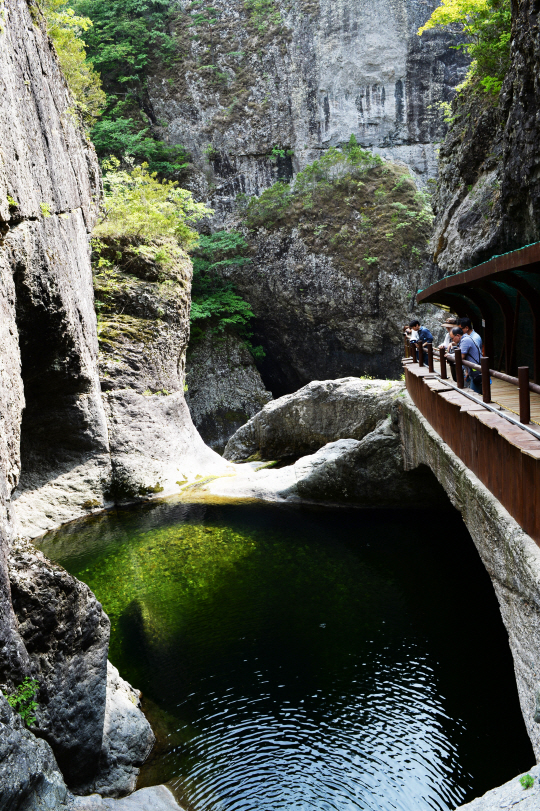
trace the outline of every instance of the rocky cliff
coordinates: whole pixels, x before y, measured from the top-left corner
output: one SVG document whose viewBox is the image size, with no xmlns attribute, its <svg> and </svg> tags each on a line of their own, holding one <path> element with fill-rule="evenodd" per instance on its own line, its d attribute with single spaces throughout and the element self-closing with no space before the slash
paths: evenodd
<svg viewBox="0 0 540 811">
<path fill-rule="evenodd" d="M 511 54 L 510 65 L 497 105 L 484 95 L 455 101 L 453 112 L 455 120 L 440 152 L 440 178 L 435 200 L 437 217 L 433 245 L 434 258 L 444 273 L 452 273 L 477 264 L 491 257 L 539 240 L 540 188 L 537 169 L 539 124 L 536 115 L 540 94 L 538 71 L 540 56 L 538 41 L 538 7 L 532 2 L 513 4 Z"/>
<path fill-rule="evenodd" d="M 222 454 L 228 440 L 241 426 L 262 409 L 273 396 L 265 388 L 252 356 L 244 342 L 234 334 L 226 333 L 217 336 L 208 329 L 201 339 L 192 346 L 188 354 L 186 368 L 186 401 L 195 426 L 207 445 Z"/>
<path fill-rule="evenodd" d="M 416 291 L 437 280 L 436 271 L 428 256 L 427 245 L 431 230 L 431 207 L 405 166 L 385 161 L 328 182 L 315 182 L 306 193 L 267 192 L 278 199 L 266 205 L 264 194 L 259 204 L 249 206 L 245 217 L 251 228 L 248 238 L 254 255 L 250 264 L 224 266 L 222 274 L 250 304 L 256 317 L 253 341 L 262 345 L 267 355 L 259 366 L 265 383 L 276 397 L 293 391 L 311 381 L 343 377 L 347 375 L 397 378 L 401 373 L 400 362 L 403 353 L 402 330 L 414 312 L 437 333 L 441 319 L 434 306 L 415 306 Z"/>
<path fill-rule="evenodd" d="M 263 3 L 221 0 L 205 8 L 183 0 L 170 25 L 178 46 L 177 61 L 150 70 L 145 110 L 156 134 L 171 144 L 184 144 L 194 161 L 188 185 L 216 210 L 208 228 L 249 226 L 253 261 L 225 275 L 252 307 L 256 317 L 254 341 L 265 349 L 266 359 L 259 366 L 265 386 L 275 397 L 295 390 L 311 380 L 350 375 L 397 376 L 399 368 L 401 325 L 410 318 L 416 290 L 434 282 L 437 272 L 424 251 L 428 228 L 411 235 L 390 227 L 379 210 L 383 194 L 388 205 L 410 206 L 417 189 L 437 173 L 436 143 L 445 133 L 439 102 L 450 100 L 467 67 L 464 55 L 451 47 L 456 36 L 429 31 L 421 39 L 416 32 L 437 4 L 410 0 L 361 4 L 347 0 L 269 0 Z M 388 178 L 371 178 L 363 192 L 356 186 L 339 188 L 311 206 L 311 212 L 289 211 L 276 228 L 260 222 L 255 229 L 243 211 L 245 202 L 280 181 L 288 182 L 332 147 L 346 143 L 352 134 L 361 145 L 390 160 Z M 223 403 L 226 413 L 239 411 L 232 399 Z M 397 192 L 400 173 L 412 179 Z M 361 245 L 354 240 L 359 230 L 365 238 Z M 200 366 L 191 376 L 199 380 Z M 432 309 L 418 313 L 425 319 Z M 198 388 L 209 387 L 201 378 Z"/>
<path fill-rule="evenodd" d="M 372 4 L 341 0 L 273 0 L 262 3 L 239 0 L 218 0 L 207 8 L 182 0 L 171 26 L 179 47 L 179 65 L 161 66 L 148 81 L 149 112 L 157 132 L 172 144 L 183 144 L 192 154 L 197 169 L 193 181 L 201 196 L 211 198 L 221 221 L 234 206 L 237 194 L 257 195 L 278 178 L 288 179 L 330 146 L 345 142 L 353 132 L 362 144 L 392 158 L 402 160 L 424 181 L 437 172 L 434 145 L 444 130 L 437 103 L 449 99 L 463 75 L 465 63 L 460 53 L 450 49 L 454 37 L 432 32 L 418 39 L 416 32 L 438 3 L 415 0 L 381 0 Z"/>
<path fill-rule="evenodd" d="M 28 676 L 38 681 L 35 735 L 27 732 L 1 698 L 2 745 L 0 783 L 1 808 L 62 808 L 67 797 L 67 787 L 85 793 L 98 788 L 104 795 L 119 796 L 133 789 L 139 767 L 153 742 L 153 734 L 139 708 L 137 694 L 108 667 L 109 620 L 90 589 L 47 560 L 20 537 L 34 537 L 49 528 L 126 495 L 117 491 L 127 469 L 139 497 L 164 479 L 177 478 L 178 464 L 199 449 L 223 465 L 196 434 L 183 399 L 183 360 L 187 339 L 190 265 L 184 256 L 173 275 L 171 295 L 159 298 L 159 287 L 172 280 L 127 280 L 118 295 L 125 315 L 116 332 L 109 324 L 109 350 L 101 370 L 106 394 L 102 396 L 89 243 L 101 187 L 95 152 L 83 131 L 38 8 L 21 0 L 9 0 L 0 7 L 0 673 L 0 686 L 9 693 Z M 115 361 L 112 374 L 106 360 Z"/>
</svg>

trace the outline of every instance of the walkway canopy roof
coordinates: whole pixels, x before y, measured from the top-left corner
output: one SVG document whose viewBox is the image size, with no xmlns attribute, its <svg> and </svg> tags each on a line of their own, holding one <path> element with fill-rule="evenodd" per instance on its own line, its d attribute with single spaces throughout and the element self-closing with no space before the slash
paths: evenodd
<svg viewBox="0 0 540 811">
<path fill-rule="evenodd" d="M 417 294 L 417 303 L 433 303 L 462 317 L 470 316 L 475 329 L 483 336 L 485 353 L 490 359 L 490 367 L 515 375 L 519 366 L 529 366 L 531 378 L 540 383 L 540 243 L 535 243 L 515 251 L 499 256 L 470 269 L 448 276 Z"/>
</svg>

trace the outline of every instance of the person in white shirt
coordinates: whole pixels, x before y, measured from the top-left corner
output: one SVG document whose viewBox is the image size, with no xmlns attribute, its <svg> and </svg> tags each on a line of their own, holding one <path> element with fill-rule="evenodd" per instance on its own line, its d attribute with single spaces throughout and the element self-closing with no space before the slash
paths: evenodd
<svg viewBox="0 0 540 811">
<path fill-rule="evenodd" d="M 452 343 L 452 329 L 458 326 L 458 319 L 454 317 L 450 316 L 446 320 L 442 325 L 447 331 L 447 333 L 442 344 L 437 348 L 443 349 L 447 352 L 449 348 Z"/>
</svg>

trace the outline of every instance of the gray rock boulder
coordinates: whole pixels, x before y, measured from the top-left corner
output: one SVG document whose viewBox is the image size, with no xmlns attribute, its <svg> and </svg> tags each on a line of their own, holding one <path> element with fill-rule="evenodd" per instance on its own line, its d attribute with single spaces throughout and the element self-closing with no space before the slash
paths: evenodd
<svg viewBox="0 0 540 811">
<path fill-rule="evenodd" d="M 313 381 L 295 393 L 282 397 L 269 403 L 233 435 L 227 444 L 224 455 L 227 460 L 240 461 L 256 455 L 261 459 L 278 459 L 290 456 L 296 457 L 312 453 L 328 443 L 341 439 L 360 439 L 373 430 L 379 421 L 387 417 L 395 400 L 403 392 L 404 384 L 398 381 L 371 380 L 349 377 L 337 380 Z"/>
<path fill-rule="evenodd" d="M 95 781 L 92 789 L 103 796 L 112 797 L 120 797 L 134 791 L 139 770 L 153 747 L 155 737 L 149 724 L 140 708 L 140 691 L 134 689 L 130 684 L 120 677 L 118 670 L 108 661 L 107 672 L 107 694 L 99 775 Z"/>
<path fill-rule="evenodd" d="M 101 753 L 106 702 L 107 660 L 109 637 L 109 621 L 100 604 L 87 586 L 47 559 L 28 542 L 20 541 L 14 547 L 9 556 L 9 571 L 13 606 L 18 622 L 18 629 L 29 657 L 29 673 L 40 682 L 35 731 L 50 744 L 66 781 L 72 790 L 85 783 L 97 772 Z"/>
<path fill-rule="evenodd" d="M 188 386 L 186 399 L 194 424 L 205 443 L 221 454 L 230 437 L 273 398 L 271 393 L 266 390 L 252 356 L 243 341 L 231 334 L 217 336 L 209 331 L 188 351 L 186 369 L 186 382 Z"/>
<path fill-rule="evenodd" d="M 96 794 L 85 797 L 79 797 L 73 798 L 70 808 L 74 811 L 182 811 L 169 789 L 164 784 L 152 787 L 140 789 L 128 797 L 119 800 L 105 799 Z"/>
<path fill-rule="evenodd" d="M 540 807 L 540 766 L 533 766 L 528 773 L 520 775 L 499 787 L 489 791 L 481 797 L 474 800 L 470 803 L 459 807 L 456 811 L 501 811 L 501 809 L 515 809 L 515 811 L 537 811 Z M 534 785 L 528 789 L 524 789 L 520 782 L 520 778 L 529 773 L 534 779 Z"/>
<path fill-rule="evenodd" d="M 49 744 L 45 741 L 38 738 L 25 728 L 20 718 L 11 708 L 2 694 L 0 694 L 0 808 L 7 811 L 61 811 L 68 808 L 68 791 Z"/>
<path fill-rule="evenodd" d="M 435 488 L 428 488 L 416 472 L 405 473 L 400 438 L 392 419 L 387 418 L 361 440 L 343 439 L 326 445 L 313 455 L 305 457 L 295 463 L 296 491 L 302 499 L 338 503 L 342 502 L 378 506 L 387 505 L 396 506 L 405 502 L 411 505 L 424 503 Z"/>
<path fill-rule="evenodd" d="M 361 440 L 342 439 L 326 444 L 314 454 L 305 456 L 292 465 L 279 469 L 273 469 L 253 463 L 242 466 L 236 477 L 221 478 L 202 486 L 203 490 L 220 496 L 257 498 L 263 500 L 293 502 L 305 501 L 335 504 L 349 504 L 378 507 L 382 506 L 423 505 L 427 502 L 434 506 L 446 499 L 444 493 L 432 475 L 424 468 L 406 472 L 404 465 L 396 411 L 393 407 L 391 416 L 381 422 Z"/>
</svg>

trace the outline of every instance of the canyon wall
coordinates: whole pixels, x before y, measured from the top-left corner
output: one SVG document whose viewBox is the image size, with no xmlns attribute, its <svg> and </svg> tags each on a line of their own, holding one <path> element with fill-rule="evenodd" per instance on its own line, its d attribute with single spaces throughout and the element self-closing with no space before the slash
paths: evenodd
<svg viewBox="0 0 540 811">
<path fill-rule="evenodd" d="M 89 240 L 96 218 L 100 192 L 100 177 L 95 152 L 82 127 L 38 7 L 19 0 L 8 0 L 0 9 L 0 689 L 8 694 L 28 676 L 39 681 L 34 735 L 22 729 L 20 721 L 1 698 L 2 762 L 8 765 L 0 771 L 0 806 L 5 807 L 65 807 L 67 787 L 85 794 L 98 788 L 104 795 L 119 796 L 133 789 L 139 768 L 153 741 L 153 734 L 139 707 L 135 692 L 108 669 L 109 619 L 89 589 L 22 540 L 127 496 L 118 492 L 119 471 L 128 468 L 137 497 L 148 495 L 148 481 L 159 490 L 174 485 L 187 456 L 192 466 L 224 462 L 204 445 L 193 426 L 183 398 L 183 363 L 187 342 L 191 265 L 184 255 L 176 280 L 182 295 L 170 297 L 169 312 L 153 312 L 152 286 L 131 291 L 136 316 L 154 318 L 151 348 L 144 353 L 136 339 L 122 349 L 127 357 L 123 368 L 117 342 L 115 374 L 107 374 L 106 361 L 100 370 L 110 385 L 102 396 Z M 135 382 L 128 372 L 138 364 L 146 366 Z M 130 291 L 124 290 L 122 309 L 129 313 Z M 131 716 L 118 708 L 129 699 Z"/>
<path fill-rule="evenodd" d="M 503 84 L 498 104 L 484 94 L 454 102 L 453 113 L 455 120 L 440 152 L 439 180 L 435 202 L 437 216 L 432 246 L 434 258 L 443 274 L 457 272 L 485 261 L 493 256 L 507 252 L 539 240 L 540 183 L 538 171 L 539 154 L 538 149 L 539 125 L 536 114 L 540 99 L 538 25 L 538 7 L 533 1 L 513 5 L 510 67 Z"/>
<path fill-rule="evenodd" d="M 364 0 L 282 0 L 256 5 L 237 0 L 218 0 L 205 10 L 183 0 L 171 28 L 176 35 L 181 55 L 179 66 L 162 67 L 148 82 L 148 110 L 160 135 L 172 144 L 182 144 L 192 153 L 197 171 L 193 182 L 200 195 L 211 200 L 220 221 L 234 208 L 237 194 L 257 195 L 279 178 L 287 179 L 319 156 L 321 151 L 344 142 L 354 133 L 359 143 L 393 159 L 404 161 L 423 182 L 436 174 L 435 142 L 443 136 L 444 128 L 438 102 L 450 100 L 467 64 L 461 53 L 448 47 L 456 41 L 452 35 L 428 32 L 420 39 L 415 33 L 438 4 L 432 0 L 379 0 L 375 3 Z"/>
<path fill-rule="evenodd" d="M 389 173 L 411 175 L 408 201 L 388 184 L 370 182 L 371 191 L 387 195 L 387 203 L 410 204 L 415 192 L 437 174 L 437 143 L 446 133 L 439 103 L 450 100 L 468 65 L 464 54 L 452 47 L 457 41 L 455 34 L 428 31 L 420 38 L 416 33 L 438 3 L 413 0 L 380 0 L 376 3 L 347 0 L 285 0 L 252 5 L 241 0 L 219 0 L 206 9 L 182 0 L 170 26 L 178 45 L 177 62 L 153 68 L 148 81 L 145 113 L 155 133 L 170 144 L 184 144 L 194 161 L 187 185 L 216 210 L 206 228 L 247 228 L 252 262 L 225 273 L 255 312 L 254 339 L 267 353 L 259 367 L 264 385 L 275 397 L 295 390 L 312 380 L 351 375 L 398 376 L 402 326 L 412 315 L 416 291 L 437 279 L 437 268 L 432 265 L 425 250 L 429 227 L 406 239 L 401 231 L 375 229 L 360 247 L 353 241 L 357 231 L 367 230 L 378 199 L 366 200 L 357 188 L 335 189 L 333 205 L 326 201 L 314 209 L 310 228 L 299 227 L 298 210 L 276 227 L 253 227 L 245 218 L 245 203 L 279 180 L 287 182 L 332 147 L 346 143 L 353 134 L 359 144 L 388 160 Z M 197 391 L 209 387 L 200 364 L 188 372 Z M 423 307 L 417 313 L 432 326 L 435 309 Z M 225 413 L 239 412 L 235 398 L 222 402 Z"/>
</svg>

